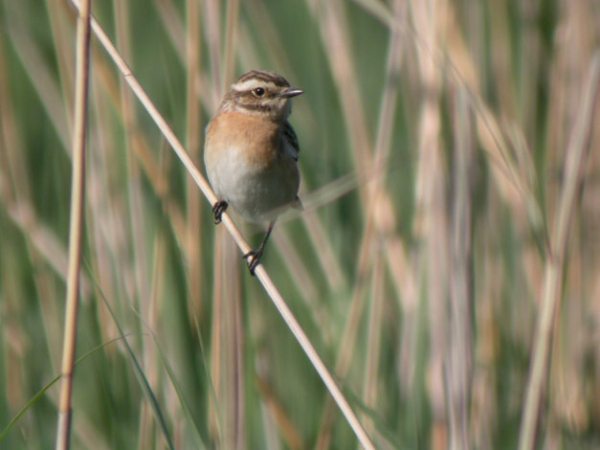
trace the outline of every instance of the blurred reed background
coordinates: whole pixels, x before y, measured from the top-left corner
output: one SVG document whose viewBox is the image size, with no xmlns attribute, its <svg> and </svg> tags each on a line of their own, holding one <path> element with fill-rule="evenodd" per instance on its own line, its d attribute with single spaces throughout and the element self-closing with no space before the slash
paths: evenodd
<svg viewBox="0 0 600 450">
<path fill-rule="evenodd" d="M 600 5 L 594 0 L 454 1 L 309 0 L 305 1 L 231 0 L 92 1 L 95 16 L 200 168 L 203 131 L 229 84 L 247 69 L 258 68 L 279 72 L 306 93 L 295 100 L 292 121 L 301 142 L 302 195 L 307 211 L 281 221 L 263 261 L 379 449 L 514 449 L 537 424 L 525 418 L 526 403 L 541 393 L 537 449 L 600 449 L 600 123 L 596 113 L 600 33 Z M 214 226 L 209 205 L 96 40 L 93 36 L 83 266 L 73 413 L 72 449 L 222 448 L 227 449 L 356 449 L 357 439 L 328 396 L 324 386 L 258 282 L 250 276 L 224 228 Z M 54 446 L 66 286 L 76 9 L 66 0 L 0 0 L 0 449 L 50 449 Z M 248 227 L 245 232 L 256 245 L 261 231 Z M 529 375 L 534 360 L 542 369 Z M 551 345 L 546 365 L 544 345 Z"/>
</svg>

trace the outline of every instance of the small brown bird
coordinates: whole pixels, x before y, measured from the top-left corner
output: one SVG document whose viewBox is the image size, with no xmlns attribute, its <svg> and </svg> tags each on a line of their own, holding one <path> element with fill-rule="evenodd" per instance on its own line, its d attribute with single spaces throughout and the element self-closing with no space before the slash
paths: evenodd
<svg viewBox="0 0 600 450">
<path fill-rule="evenodd" d="M 254 70 L 243 75 L 233 84 L 223 100 L 218 111 L 207 127 L 204 158 L 209 181 L 219 200 L 213 207 L 216 224 L 220 223 L 222 214 L 230 204 L 246 220 L 257 223 L 268 223 L 267 233 L 259 247 L 245 255 L 251 275 L 259 263 L 267 241 L 273 229 L 277 216 L 291 206 L 301 208 L 301 203 L 298 195 L 300 176 L 297 164 L 299 149 L 297 136 L 287 119 L 291 113 L 291 98 L 300 95 L 303 91 L 291 88 L 287 80 L 281 76 L 270 72 Z"/>
</svg>

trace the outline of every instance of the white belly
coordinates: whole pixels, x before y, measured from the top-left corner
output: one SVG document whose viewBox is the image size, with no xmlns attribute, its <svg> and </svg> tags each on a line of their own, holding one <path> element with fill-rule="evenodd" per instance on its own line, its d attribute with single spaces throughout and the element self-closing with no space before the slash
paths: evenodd
<svg viewBox="0 0 600 450">
<path fill-rule="evenodd" d="M 272 220 L 296 201 L 299 185 L 299 173 L 295 161 L 285 153 L 278 160 L 266 167 L 258 167 L 249 165 L 243 156 L 235 149 L 229 149 L 226 155 L 222 155 L 218 158 L 207 158 L 206 165 L 208 178 L 218 198 L 227 201 L 245 219 L 252 222 L 264 222 Z"/>
</svg>

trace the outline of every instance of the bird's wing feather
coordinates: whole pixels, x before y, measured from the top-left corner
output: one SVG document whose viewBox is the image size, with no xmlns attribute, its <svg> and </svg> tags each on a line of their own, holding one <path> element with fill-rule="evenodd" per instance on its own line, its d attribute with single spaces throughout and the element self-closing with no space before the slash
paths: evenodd
<svg viewBox="0 0 600 450">
<path fill-rule="evenodd" d="M 286 141 L 289 145 L 285 146 L 297 162 L 300 150 L 298 139 L 296 134 L 293 128 L 290 123 L 286 120 L 283 125 L 283 134 Z"/>
</svg>

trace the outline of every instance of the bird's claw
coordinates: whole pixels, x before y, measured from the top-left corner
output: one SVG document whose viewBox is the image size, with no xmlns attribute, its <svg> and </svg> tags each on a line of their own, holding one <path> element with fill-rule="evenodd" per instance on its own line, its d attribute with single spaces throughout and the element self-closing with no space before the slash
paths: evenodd
<svg viewBox="0 0 600 450">
<path fill-rule="evenodd" d="M 251 275 L 254 276 L 255 274 L 255 270 L 259 263 L 260 263 L 260 259 L 262 255 L 262 250 L 257 250 L 259 251 L 251 251 L 243 255 L 243 258 L 247 260 L 248 269 L 249 269 Z"/>
<path fill-rule="evenodd" d="M 226 201 L 222 200 L 217 202 L 213 205 L 212 211 L 214 215 L 215 220 L 214 221 L 215 225 L 221 223 L 221 217 L 223 213 L 227 210 L 228 204 Z"/>
</svg>

